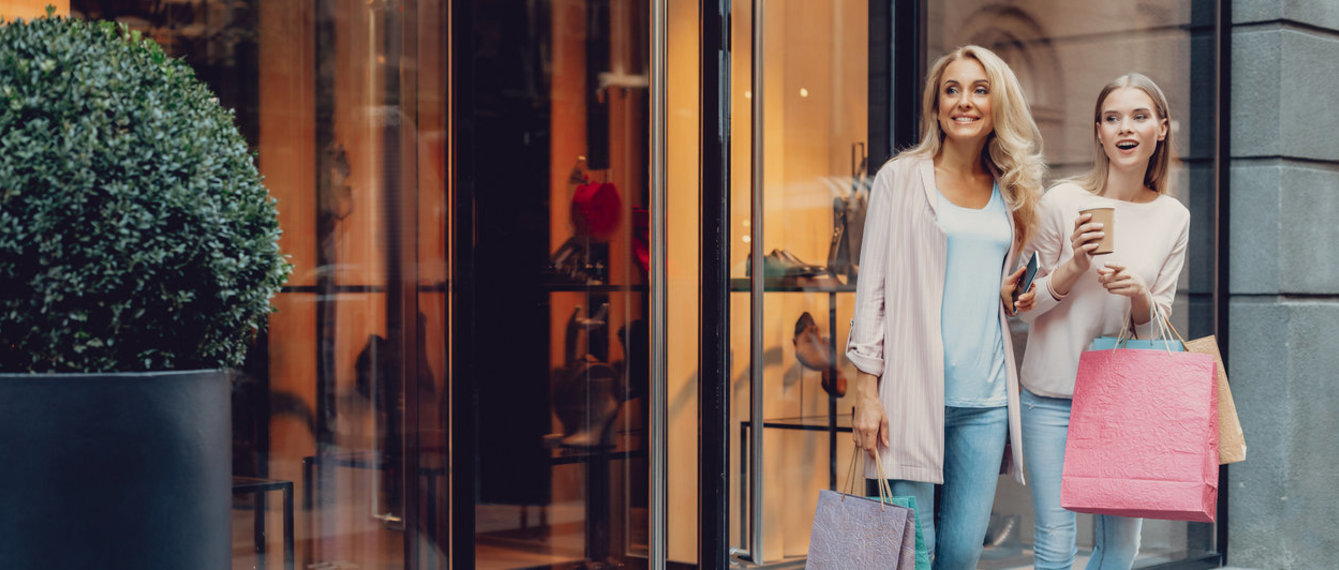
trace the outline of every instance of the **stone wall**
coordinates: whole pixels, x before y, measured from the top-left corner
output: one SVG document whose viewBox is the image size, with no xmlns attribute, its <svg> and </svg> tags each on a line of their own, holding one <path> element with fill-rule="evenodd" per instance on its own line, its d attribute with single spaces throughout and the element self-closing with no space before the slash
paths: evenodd
<svg viewBox="0 0 1339 570">
<path fill-rule="evenodd" d="M 1229 468 L 1229 562 L 1234 566 L 1289 569 L 1329 567 L 1339 546 L 1339 509 L 1334 509 L 1335 474 L 1339 472 L 1339 447 L 1332 439 L 1339 430 L 1339 352 L 1333 345 L 1339 334 L 1339 255 L 1329 246 L 1339 240 L 1339 180 L 1339 114 L 1332 112 L 1339 99 L 1335 84 L 1339 69 L 1339 4 L 1326 0 L 1233 3 L 1230 224 L 1227 230 L 1230 253 L 1229 371 L 1249 448 L 1247 461 Z"/>
</svg>

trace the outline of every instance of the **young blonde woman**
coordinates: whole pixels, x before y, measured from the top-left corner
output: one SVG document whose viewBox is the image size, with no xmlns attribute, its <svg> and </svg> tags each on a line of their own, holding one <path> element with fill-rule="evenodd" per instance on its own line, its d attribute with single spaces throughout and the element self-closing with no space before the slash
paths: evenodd
<svg viewBox="0 0 1339 570">
<path fill-rule="evenodd" d="M 1036 569 L 1071 568 L 1076 554 L 1075 514 L 1060 507 L 1061 476 L 1071 404 L 1080 354 L 1097 336 L 1114 335 L 1132 324 L 1139 338 L 1150 338 L 1154 306 L 1169 316 L 1188 242 L 1189 212 L 1179 201 L 1167 195 L 1171 140 L 1167 97 L 1148 77 L 1133 72 L 1106 85 L 1099 94 L 1094 113 L 1095 163 L 1088 175 L 1060 183 L 1045 194 L 1041 202 L 1038 230 L 1032 244 L 1039 256 L 1039 275 L 1030 291 L 1019 297 L 1017 308 L 1031 325 L 1021 371 L 1023 411 L 1022 432 L 1027 470 L 1036 516 L 1034 555 Z M 1130 569 L 1138 552 L 1141 520 L 1101 515 L 1095 517 L 1096 542 L 1087 569 Z M 1097 256 L 1092 254 L 1107 229 L 1079 210 L 1102 206 L 1114 208 L 1114 253 Z M 1000 296 L 1006 307 L 1010 302 L 1003 289 Z"/>
<path fill-rule="evenodd" d="M 1018 81 L 1008 66 L 990 50 L 966 45 L 940 58 L 928 75 L 922 107 L 924 130 L 921 142 L 885 164 L 875 178 L 868 207 L 854 317 L 845 353 L 860 372 L 854 383 L 853 443 L 873 456 L 875 448 L 895 495 L 913 495 L 936 569 L 974 568 L 981 554 L 1007 434 L 1012 434 L 1014 475 L 1022 482 L 1018 384 L 1006 319 L 997 295 L 1019 247 L 1027 242 L 1035 222 L 1044 168 L 1040 136 Z M 943 484 L 938 520 L 934 520 L 936 484 Z M 866 478 L 878 477 L 876 466 L 867 464 Z"/>
</svg>

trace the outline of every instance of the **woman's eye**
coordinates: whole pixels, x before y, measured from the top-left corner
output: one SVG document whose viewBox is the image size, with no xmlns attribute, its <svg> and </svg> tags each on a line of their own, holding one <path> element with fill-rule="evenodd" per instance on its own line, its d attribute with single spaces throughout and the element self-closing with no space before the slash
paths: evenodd
<svg viewBox="0 0 1339 570">
<path fill-rule="evenodd" d="M 982 87 L 980 87 L 975 90 L 976 95 L 986 95 L 988 94 L 988 90 Z"/>
<path fill-rule="evenodd" d="M 949 87 L 945 89 L 945 93 L 951 95 L 957 94 L 959 90 L 955 87 Z"/>
<path fill-rule="evenodd" d="M 1147 119 L 1147 115 L 1143 114 L 1136 114 L 1134 118 L 1141 121 Z"/>
<path fill-rule="evenodd" d="M 1105 121 L 1109 123 L 1113 123 L 1117 122 L 1117 117 L 1113 116 L 1108 116 L 1104 118 Z"/>
</svg>

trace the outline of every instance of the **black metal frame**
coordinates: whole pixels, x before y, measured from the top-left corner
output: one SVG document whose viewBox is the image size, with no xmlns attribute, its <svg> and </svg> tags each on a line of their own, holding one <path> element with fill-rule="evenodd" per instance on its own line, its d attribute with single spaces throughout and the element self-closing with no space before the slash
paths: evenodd
<svg viewBox="0 0 1339 570">
<path fill-rule="evenodd" d="M 1215 138 L 1214 167 L 1215 189 L 1214 249 L 1215 255 L 1215 282 L 1213 296 L 1215 314 L 1214 329 L 1225 367 L 1229 362 L 1229 306 L 1228 299 L 1230 268 L 1230 253 L 1227 242 L 1227 232 L 1230 225 L 1230 163 L 1231 71 L 1232 3 L 1228 0 L 1216 0 L 1214 40 L 1216 52 L 1214 76 L 1215 80 Z M 1217 525 L 1217 548 L 1220 564 L 1227 565 L 1229 546 L 1229 466 L 1222 466 L 1219 472 Z"/>
<path fill-rule="evenodd" d="M 895 154 L 897 149 L 913 146 L 919 140 L 920 128 L 920 96 L 924 70 L 926 4 L 927 0 L 895 0 L 891 25 L 893 53 L 892 91 L 889 98 L 892 110 L 890 151 Z"/>
<path fill-rule="evenodd" d="M 729 264 L 730 92 L 730 64 L 731 0 L 701 0 L 700 5 L 700 220 L 701 240 L 700 244 L 699 431 L 699 460 L 698 561 L 701 568 L 727 568 L 729 564 L 729 482 L 727 473 L 729 458 Z"/>
<path fill-rule="evenodd" d="M 450 137 L 454 142 L 452 156 L 447 156 L 453 191 L 449 197 L 455 230 L 449 245 L 452 268 L 453 297 L 450 304 L 451 322 L 452 369 L 450 373 L 450 402 L 447 420 L 449 429 L 451 470 L 449 501 L 451 539 L 449 544 L 451 568 L 475 568 L 474 538 L 476 523 L 474 504 L 477 496 L 477 445 L 476 390 L 472 379 L 477 377 L 476 362 L 469 356 L 475 353 L 475 335 L 457 333 L 468 329 L 475 305 L 474 242 L 473 194 L 475 151 L 473 145 L 459 143 L 474 140 L 475 116 L 454 111 L 476 107 L 470 83 L 475 73 L 475 64 L 470 55 L 475 39 L 471 23 L 474 19 L 474 3 L 469 1 L 453 1 L 449 11 L 451 40 L 451 70 L 449 104 L 452 108 Z"/>
</svg>

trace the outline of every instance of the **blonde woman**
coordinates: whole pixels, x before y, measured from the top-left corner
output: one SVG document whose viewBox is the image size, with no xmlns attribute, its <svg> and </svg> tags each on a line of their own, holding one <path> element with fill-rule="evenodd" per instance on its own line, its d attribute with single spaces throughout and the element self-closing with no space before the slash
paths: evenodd
<svg viewBox="0 0 1339 570">
<path fill-rule="evenodd" d="M 981 554 L 1007 434 L 1013 435 L 1013 475 L 1022 482 L 1018 387 L 1007 323 L 997 295 L 1018 248 L 1027 242 L 1034 226 L 1044 170 L 1040 136 L 1016 76 L 998 56 L 981 46 L 962 46 L 938 60 L 928 75 L 922 107 L 924 130 L 921 142 L 885 164 L 875 178 L 868 207 L 855 312 L 846 353 L 859 371 L 854 387 L 853 437 L 856 447 L 878 456 L 895 494 L 915 496 L 920 521 L 938 568 L 974 568 Z M 943 484 L 938 521 L 934 519 L 936 484 Z M 877 469 L 869 464 L 865 477 L 876 477 Z"/>
<path fill-rule="evenodd" d="M 1157 85 L 1145 75 L 1131 72 L 1103 87 L 1094 108 L 1095 164 L 1087 175 L 1057 184 L 1042 199 L 1038 229 L 1032 246 L 1038 253 L 1040 271 L 1031 291 L 1019 297 L 1018 308 L 1031 327 L 1021 370 L 1023 412 L 1022 435 L 1036 518 L 1035 553 L 1037 569 L 1070 568 L 1076 555 L 1075 514 L 1060 507 L 1061 476 L 1070 411 L 1080 353 L 1098 336 L 1115 334 L 1132 323 L 1139 338 L 1150 338 L 1153 306 L 1169 316 L 1186 250 L 1190 217 L 1187 208 L 1167 194 L 1171 141 L 1167 99 Z M 1130 569 L 1139 548 L 1140 519 L 1096 515 L 1095 544 L 1087 569 Z M 1114 207 L 1114 253 L 1092 255 L 1106 228 L 1079 210 L 1099 206 Z"/>
</svg>

